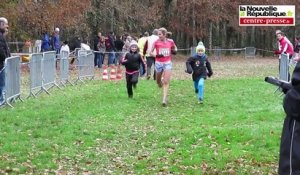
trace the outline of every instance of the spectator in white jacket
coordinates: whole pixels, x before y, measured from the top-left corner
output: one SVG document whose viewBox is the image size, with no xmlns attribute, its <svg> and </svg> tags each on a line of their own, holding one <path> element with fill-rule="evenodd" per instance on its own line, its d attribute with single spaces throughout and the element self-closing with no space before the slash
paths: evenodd
<svg viewBox="0 0 300 175">
<path fill-rule="evenodd" d="M 67 53 L 67 59 L 70 53 L 70 49 L 68 45 L 68 41 L 64 41 L 62 47 L 61 45 L 60 54 L 61 59 L 63 55 L 62 56 L 63 51 L 66 51 Z"/>
<path fill-rule="evenodd" d="M 147 41 L 146 42 L 144 47 L 146 59 L 147 65 L 147 79 L 149 80 L 151 77 L 151 70 L 152 65 L 155 65 L 155 57 L 151 56 L 150 54 L 153 49 L 154 42 L 158 40 L 159 39 L 158 34 L 158 29 L 154 29 L 151 36 L 149 36 Z M 154 69 L 153 78 L 155 81 L 156 75 L 155 68 Z"/>
</svg>

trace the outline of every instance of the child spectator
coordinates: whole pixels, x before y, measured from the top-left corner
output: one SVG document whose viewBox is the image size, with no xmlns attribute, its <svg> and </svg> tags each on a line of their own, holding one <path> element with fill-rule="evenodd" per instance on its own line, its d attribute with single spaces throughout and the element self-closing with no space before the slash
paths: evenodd
<svg viewBox="0 0 300 175">
<path fill-rule="evenodd" d="M 213 73 L 210 62 L 209 63 L 208 57 L 205 53 L 205 47 L 202 45 L 198 45 L 196 48 L 196 54 L 188 59 L 186 62 L 186 68 L 187 68 L 186 72 L 190 74 L 192 73 L 192 78 L 194 82 L 195 92 L 196 94 L 197 92 L 198 102 L 198 103 L 202 104 L 203 103 L 204 91 L 204 80 L 208 77 L 212 76 Z"/>
<path fill-rule="evenodd" d="M 143 61 L 142 57 L 139 52 L 137 42 L 133 40 L 130 44 L 129 47 L 129 52 L 127 53 L 122 61 L 122 64 L 125 66 L 126 70 L 126 77 L 127 89 L 128 97 L 131 98 L 133 97 L 133 92 L 132 88 L 136 88 L 136 86 L 138 82 L 139 72 L 140 64 L 143 63 L 143 70 L 145 70 L 145 65 Z M 144 71 L 142 74 L 143 74 L 146 72 Z"/>
<path fill-rule="evenodd" d="M 64 51 L 68 52 L 68 56 L 70 53 L 70 49 L 68 45 L 68 41 L 64 41 L 62 47 L 61 45 L 60 54 L 61 56 L 63 51 Z"/>
</svg>

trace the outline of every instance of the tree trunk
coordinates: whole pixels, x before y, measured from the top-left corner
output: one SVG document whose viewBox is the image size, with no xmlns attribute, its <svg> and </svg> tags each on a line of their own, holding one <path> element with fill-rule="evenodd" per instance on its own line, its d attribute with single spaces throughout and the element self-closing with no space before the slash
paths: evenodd
<svg viewBox="0 0 300 175">
<path fill-rule="evenodd" d="M 209 50 L 213 49 L 212 48 L 212 35 L 213 25 L 212 21 L 209 21 L 209 40 L 208 38 L 209 42 Z"/>
<path fill-rule="evenodd" d="M 245 47 L 247 43 L 246 40 L 247 42 L 247 28 L 243 28 L 241 34 L 241 47 Z"/>
<path fill-rule="evenodd" d="M 216 30 L 215 34 L 216 40 L 215 38 L 216 42 L 215 45 L 219 47 L 220 47 L 221 40 L 220 35 L 220 22 L 217 22 L 216 25 Z"/>
<path fill-rule="evenodd" d="M 238 33 L 237 34 L 236 42 L 234 47 L 236 48 L 240 48 L 241 35 L 242 34 Z"/>
<path fill-rule="evenodd" d="M 261 37 L 262 35 L 261 39 L 262 37 L 262 43 L 261 48 L 265 48 L 267 46 L 266 43 L 267 36 L 266 38 L 265 30 L 262 30 Z M 266 51 L 262 51 L 262 56 L 264 57 L 266 53 L 264 52 Z"/>
<path fill-rule="evenodd" d="M 114 11 L 115 13 L 115 8 L 112 8 L 110 14 L 110 31 L 114 31 L 115 15 Z"/>
<path fill-rule="evenodd" d="M 193 0 L 192 3 L 192 45 L 196 45 L 197 44 L 196 41 L 197 43 L 196 38 L 196 26 L 195 11 L 195 7 L 194 3 L 195 5 L 195 0 Z"/>
<path fill-rule="evenodd" d="M 255 26 L 252 26 L 251 31 L 251 36 L 250 40 L 251 38 L 250 42 L 250 46 L 255 46 L 255 28 L 256 30 Z"/>
<path fill-rule="evenodd" d="M 169 26 L 166 24 L 169 24 L 171 14 L 171 10 L 172 0 L 164 0 L 164 17 L 163 19 L 165 20 L 162 20 L 162 24 L 160 25 L 167 27 Z"/>
<path fill-rule="evenodd" d="M 185 44 L 185 48 L 186 48 L 190 47 L 190 36 L 186 35 L 186 41 L 185 39 L 186 43 Z"/>
<path fill-rule="evenodd" d="M 222 24 L 223 24 L 222 28 L 223 26 L 222 31 L 222 48 L 227 48 L 226 42 L 227 43 L 228 43 L 227 38 L 227 25 L 226 21 L 223 21 Z"/>
</svg>

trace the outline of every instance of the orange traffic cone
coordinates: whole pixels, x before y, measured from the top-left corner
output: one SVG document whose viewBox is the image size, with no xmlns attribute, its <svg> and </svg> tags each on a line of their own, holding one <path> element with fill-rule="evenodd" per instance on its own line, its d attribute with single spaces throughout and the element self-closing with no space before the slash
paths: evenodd
<svg viewBox="0 0 300 175">
<path fill-rule="evenodd" d="M 116 80 L 116 71 L 115 66 L 112 66 L 112 67 L 110 71 L 110 80 Z"/>
<path fill-rule="evenodd" d="M 102 80 L 108 80 L 108 73 L 107 66 L 105 65 L 103 65 L 103 71 L 102 76 Z"/>
<path fill-rule="evenodd" d="M 119 80 L 122 79 L 122 70 L 120 65 L 119 64 L 117 71 L 117 77 L 115 77 Z"/>
</svg>

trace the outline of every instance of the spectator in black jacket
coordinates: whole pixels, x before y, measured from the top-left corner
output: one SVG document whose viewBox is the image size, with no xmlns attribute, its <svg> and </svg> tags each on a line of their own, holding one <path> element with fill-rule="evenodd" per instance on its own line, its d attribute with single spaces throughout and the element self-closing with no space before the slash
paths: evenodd
<svg viewBox="0 0 300 175">
<path fill-rule="evenodd" d="M 299 61 L 300 59 L 300 54 L 299 56 L 300 50 L 300 36 L 299 36 L 295 38 L 294 51 L 294 60 Z"/>
<path fill-rule="evenodd" d="M 122 55 L 122 50 L 124 45 L 124 41 L 122 39 L 120 35 L 116 35 L 115 46 L 116 51 L 115 56 L 115 65 L 118 65 L 120 62 L 121 58 L 123 54 Z"/>
<path fill-rule="evenodd" d="M 294 70 L 291 81 L 292 87 L 290 90 L 288 90 L 283 101 L 283 105 L 286 116 L 283 126 L 281 140 L 280 149 L 279 164 L 279 168 L 278 173 L 281 175 L 300 175 L 300 148 L 299 150 L 300 144 L 300 62 L 298 62 Z"/>
<path fill-rule="evenodd" d="M 132 88 L 136 88 L 136 86 L 138 82 L 139 72 L 141 62 L 143 66 L 143 70 L 145 70 L 145 65 L 141 56 L 138 49 L 138 45 L 136 41 L 132 40 L 129 47 L 130 51 L 127 53 L 122 61 L 122 64 L 125 66 L 126 70 L 126 77 L 127 89 L 128 97 L 131 98 L 133 97 L 133 92 Z M 143 74 L 145 73 L 144 71 Z"/>
<path fill-rule="evenodd" d="M 100 32 L 99 31 L 96 37 L 95 35 L 94 42 L 94 52 L 95 50 L 94 57 L 94 65 L 95 67 L 98 66 L 100 58 L 100 54 L 98 49 L 98 45 L 100 41 L 101 36 L 102 38 L 102 33 Z"/>
<path fill-rule="evenodd" d="M 105 43 L 106 51 L 108 55 L 108 65 L 111 66 L 115 63 L 115 39 L 114 32 L 109 32 L 109 35 L 108 33 L 106 40 L 105 38 Z"/>
<path fill-rule="evenodd" d="M 204 80 L 208 77 L 212 76 L 213 73 L 210 62 L 209 63 L 208 57 L 205 53 L 205 47 L 202 45 L 198 45 L 196 48 L 196 54 L 188 59 L 186 62 L 186 68 L 187 68 L 186 72 L 190 74 L 192 73 L 192 78 L 194 82 L 195 92 L 196 94 L 197 92 L 198 102 L 198 103 L 202 104 L 203 103 L 204 91 Z"/>
<path fill-rule="evenodd" d="M 4 98 L 5 84 L 5 69 L 4 65 L 5 61 L 6 58 L 10 57 L 10 51 L 7 43 L 5 37 L 8 33 L 8 21 L 6 18 L 2 17 L 0 17 L 0 106 L 4 104 L 5 100 Z"/>
</svg>

